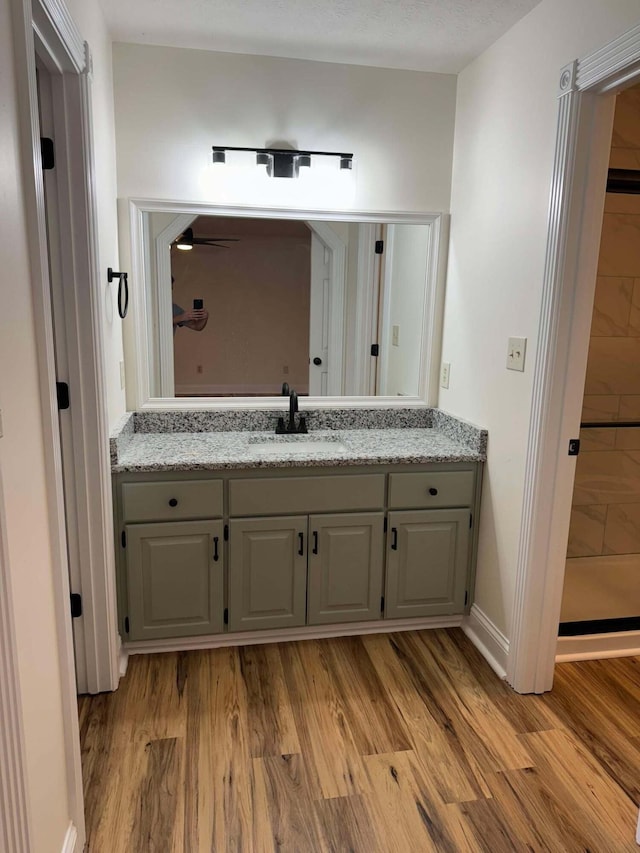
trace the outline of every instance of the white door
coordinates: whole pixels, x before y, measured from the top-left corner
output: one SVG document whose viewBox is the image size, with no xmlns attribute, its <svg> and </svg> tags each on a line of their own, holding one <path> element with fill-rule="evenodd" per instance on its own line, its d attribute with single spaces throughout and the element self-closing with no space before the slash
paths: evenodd
<svg viewBox="0 0 640 853">
<path fill-rule="evenodd" d="M 309 396 L 326 396 L 328 392 L 330 306 L 331 251 L 315 232 L 311 234 L 311 261 L 309 363 Z"/>
<path fill-rule="evenodd" d="M 58 207 L 58 196 L 54 170 L 45 170 L 43 174 L 44 182 L 47 235 L 47 247 L 54 339 L 56 382 L 69 385 L 70 371 L 68 358 L 62 264 L 60 249 L 62 244 L 59 226 Z M 75 502 L 76 493 L 74 479 L 73 462 L 74 458 L 71 413 L 68 407 L 59 411 L 60 436 L 65 507 L 65 520 L 70 588 L 72 593 L 81 594 L 80 562 L 77 526 L 74 521 L 77 516 Z M 55 130 L 52 103 L 51 78 L 46 68 L 37 60 L 38 99 L 41 136 L 54 139 Z M 82 614 L 72 620 L 77 688 L 79 693 L 87 692 L 86 660 L 83 634 L 84 628 Z"/>
</svg>

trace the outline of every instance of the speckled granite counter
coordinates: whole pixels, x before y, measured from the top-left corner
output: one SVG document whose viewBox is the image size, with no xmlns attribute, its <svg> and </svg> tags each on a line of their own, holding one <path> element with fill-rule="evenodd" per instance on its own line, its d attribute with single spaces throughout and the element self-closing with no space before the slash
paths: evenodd
<svg viewBox="0 0 640 853">
<path fill-rule="evenodd" d="M 473 462 L 486 460 L 487 432 L 438 410 L 422 409 L 305 411 L 309 425 L 309 436 L 275 436 L 273 429 L 278 412 L 152 412 L 129 413 L 122 418 L 111 434 L 112 469 L 114 473 L 126 472 L 336 466 L 446 462 Z"/>
</svg>

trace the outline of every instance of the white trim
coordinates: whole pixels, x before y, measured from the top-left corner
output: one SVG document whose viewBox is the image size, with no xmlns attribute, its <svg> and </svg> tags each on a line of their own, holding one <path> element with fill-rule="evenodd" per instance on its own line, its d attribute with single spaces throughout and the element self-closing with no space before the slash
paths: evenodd
<svg viewBox="0 0 640 853">
<path fill-rule="evenodd" d="M 640 631 L 635 631 L 610 633 L 558 638 L 555 662 L 558 663 L 585 660 L 614 658 L 640 655 Z"/>
<path fill-rule="evenodd" d="M 28 853 L 32 850 L 28 802 L 22 714 L 16 648 L 16 640 L 12 606 L 11 581 L 6 543 L 4 505 L 0 472 L 0 693 L 0 849 L 17 853 Z"/>
<path fill-rule="evenodd" d="M 234 393 L 241 393 L 244 395 L 258 394 L 262 396 L 267 395 L 275 396 L 280 394 L 279 387 L 274 387 L 275 383 L 267 385 L 245 385 L 235 384 L 231 385 L 197 384 L 188 384 L 176 386 L 175 390 L 176 396 L 198 396 L 199 394 L 213 396 L 224 396 L 228 394 L 232 397 Z M 281 407 L 285 405 L 281 400 Z"/>
<path fill-rule="evenodd" d="M 128 667 L 128 663 L 129 655 L 123 645 L 120 650 L 119 657 L 119 672 L 120 678 L 123 678 L 126 674 Z"/>
<path fill-rule="evenodd" d="M 542 692 L 552 687 L 575 460 L 566 456 L 568 440 L 578 432 L 596 269 L 613 112 L 613 95 L 592 94 L 627 84 L 640 65 L 640 26 L 589 56 L 565 67 L 560 73 L 558 127 L 552 180 L 547 247 L 527 455 L 510 654 L 507 669 L 507 679 L 518 692 Z"/>
<path fill-rule="evenodd" d="M 171 275 L 171 245 L 192 223 L 196 217 L 188 214 L 183 214 L 176 217 L 155 239 L 156 277 L 156 287 L 155 298 L 148 307 L 149 315 L 157 321 L 156 331 L 159 347 L 158 357 L 159 385 L 162 396 L 174 396 L 174 350 Z M 144 287 L 147 296 L 151 297 L 151 287 Z M 143 281 L 149 284 L 149 275 L 145 274 Z M 143 226 L 148 235 L 148 224 L 146 220 Z"/>
<path fill-rule="evenodd" d="M 484 657 L 497 675 L 502 679 L 506 678 L 506 668 L 509 655 L 509 642 L 507 638 L 478 606 L 474 604 L 468 616 L 463 620 L 462 627 L 465 634 Z"/>
<path fill-rule="evenodd" d="M 345 308 L 345 290 L 347 261 L 346 246 L 333 229 L 321 221 L 309 220 L 305 223 L 331 251 L 330 267 L 329 308 L 328 370 L 327 382 L 328 396 L 339 396 L 343 390 Z"/>
<path fill-rule="evenodd" d="M 435 226 L 430 229 L 430 269 L 435 275 L 430 285 L 438 292 L 427 297 L 428 311 L 441 300 L 442 275 L 438 272 L 443 268 L 439 254 L 442 249 L 442 214 L 425 213 L 338 211 L 240 206 L 232 207 L 135 198 L 128 199 L 129 229 L 122 232 L 129 242 L 128 249 L 123 245 L 124 255 L 130 259 L 133 282 L 144 281 L 145 262 L 142 241 L 144 212 L 159 212 L 194 215 L 245 216 L 257 218 L 271 218 L 276 217 L 307 221 L 336 221 L 362 223 L 386 223 L 425 224 Z M 127 407 L 132 410 L 166 410 L 243 408 L 256 410 L 273 408 L 278 403 L 278 399 L 230 398 L 206 402 L 198 398 L 182 398 L 152 397 L 150 393 L 148 335 L 145 319 L 145 299 L 140 287 L 133 287 L 130 316 L 125 323 L 125 349 L 129 361 L 134 363 L 134 375 L 127 374 Z M 427 387 L 434 374 L 432 366 L 434 353 L 438 354 L 441 330 L 435 326 L 438 320 L 437 312 L 425 311 L 428 339 L 421 365 L 420 391 L 417 395 L 402 397 L 306 397 L 308 408 L 362 407 L 373 408 L 404 407 L 408 405 L 427 406 L 426 400 L 437 394 L 437 387 Z"/>
<path fill-rule="evenodd" d="M 364 223 L 359 226 L 355 313 L 355 330 L 352 355 L 353 373 L 351 380 L 356 391 L 368 395 L 375 391 L 375 363 L 370 353 L 371 344 L 375 342 L 377 337 L 378 295 L 379 284 L 376 277 L 376 269 L 380 263 L 380 256 L 375 254 L 376 224 Z"/>
<path fill-rule="evenodd" d="M 61 853 L 76 853 L 78 841 L 78 832 L 76 826 L 71 822 L 65 835 L 65 836 L 61 850 Z"/>
<path fill-rule="evenodd" d="M 463 616 L 434 617 L 390 620 L 379 620 L 343 623 L 329 626 L 306 626 L 284 630 L 280 629 L 240 632 L 232 632 L 214 635 L 125 643 L 124 648 L 128 654 L 136 654 L 204 649 L 316 639 L 321 639 L 334 637 L 399 632 L 452 627 L 461 627 Z"/>
</svg>

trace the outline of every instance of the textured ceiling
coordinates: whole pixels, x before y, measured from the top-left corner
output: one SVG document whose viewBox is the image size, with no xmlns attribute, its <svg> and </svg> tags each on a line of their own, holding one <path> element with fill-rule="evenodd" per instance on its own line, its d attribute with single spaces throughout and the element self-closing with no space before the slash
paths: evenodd
<svg viewBox="0 0 640 853">
<path fill-rule="evenodd" d="M 539 0 L 132 0 L 101 0 L 104 13 L 115 41 L 150 44 L 404 69 L 450 73 L 458 72 L 538 4 Z"/>
</svg>

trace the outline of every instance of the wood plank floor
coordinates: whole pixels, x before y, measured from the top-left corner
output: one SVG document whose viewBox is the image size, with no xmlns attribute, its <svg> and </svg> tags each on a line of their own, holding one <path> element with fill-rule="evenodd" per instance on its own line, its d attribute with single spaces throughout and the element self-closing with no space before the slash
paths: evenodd
<svg viewBox="0 0 640 853">
<path fill-rule="evenodd" d="M 552 694 L 521 697 L 498 679 L 459 629 L 453 629 L 132 657 L 118 692 L 79 699 L 89 853 L 270 853 L 275 850 L 296 853 L 381 853 L 511 851 L 618 853 L 638 850 L 634 838 L 640 798 L 640 658 L 630 658 L 559 665 Z"/>
</svg>

